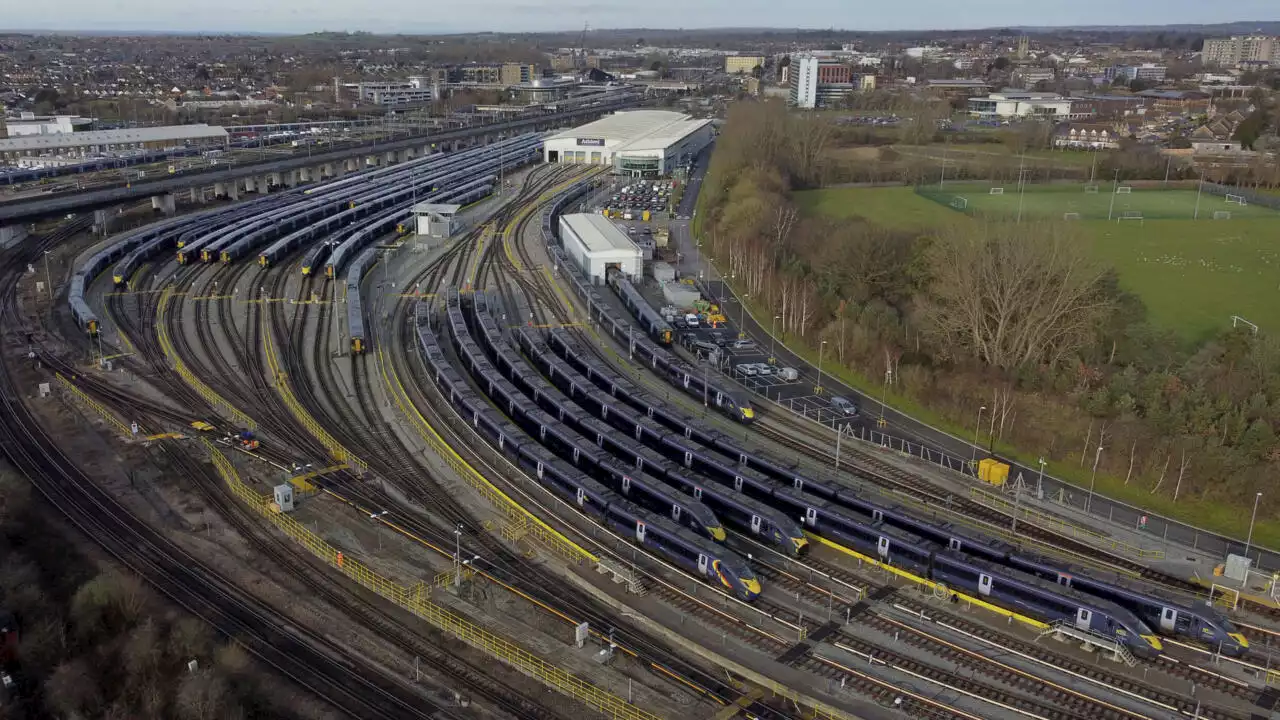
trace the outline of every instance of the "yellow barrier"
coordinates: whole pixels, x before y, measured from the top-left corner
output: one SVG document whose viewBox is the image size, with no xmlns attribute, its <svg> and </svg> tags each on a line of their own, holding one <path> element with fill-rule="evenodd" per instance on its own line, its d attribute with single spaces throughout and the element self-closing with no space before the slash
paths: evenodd
<svg viewBox="0 0 1280 720">
<path fill-rule="evenodd" d="M 180 358 L 172 345 L 164 323 L 164 318 L 168 302 L 172 298 L 171 286 L 167 286 L 161 296 L 157 311 L 155 326 L 158 341 L 161 347 L 162 353 L 171 363 L 174 370 L 184 382 L 214 408 L 218 409 L 246 429 L 256 429 L 256 422 L 219 395 L 211 388 L 194 375 Z"/>
<path fill-rule="evenodd" d="M 76 399 L 100 415 L 106 422 L 123 436 L 128 438 L 133 436 L 131 427 L 118 418 L 105 407 L 79 389 L 59 371 L 55 376 L 56 380 Z"/>
<path fill-rule="evenodd" d="M 348 450 L 310 415 L 296 398 L 286 380 L 286 376 L 278 363 L 270 330 L 269 323 L 262 323 L 262 342 L 272 380 L 280 397 L 289 411 L 308 433 L 324 446 L 334 460 L 364 471 L 368 470 L 368 464 Z"/>
<path fill-rule="evenodd" d="M 975 487 L 970 489 L 970 498 L 976 502 L 1027 522 L 1071 538 L 1081 540 L 1117 554 L 1128 555 L 1144 559 L 1157 560 L 1165 559 L 1165 552 L 1161 549 L 1146 549 L 1108 536 L 1103 533 L 1069 523 L 1062 519 L 1036 509 L 1017 505 L 1003 498 Z"/>
<path fill-rule="evenodd" d="M 413 424 L 424 441 L 457 472 L 459 476 L 514 523 L 527 523 L 526 529 L 544 545 L 573 563 L 583 560 L 598 564 L 599 558 L 541 520 L 493 484 L 459 455 L 439 434 L 412 404 L 402 383 L 392 367 L 390 374 L 380 350 L 378 357 L 384 381 L 401 412 Z"/>
<path fill-rule="evenodd" d="M 393 602 L 439 629 L 508 664 L 517 670 L 615 720 L 660 720 L 658 716 L 637 707 L 610 693 L 606 692 L 457 614 L 428 600 L 428 588 L 421 582 L 410 588 L 375 573 L 365 564 L 339 550 L 289 516 L 273 510 L 271 498 L 260 496 L 241 481 L 235 467 L 212 443 L 202 439 L 217 471 L 232 492 L 281 531 L 325 563 L 346 575 L 362 586 Z"/>
</svg>

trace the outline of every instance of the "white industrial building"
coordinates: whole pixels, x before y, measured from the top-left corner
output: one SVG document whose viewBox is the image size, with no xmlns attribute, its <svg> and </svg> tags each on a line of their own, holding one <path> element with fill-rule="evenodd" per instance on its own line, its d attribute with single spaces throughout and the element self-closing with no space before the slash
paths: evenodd
<svg viewBox="0 0 1280 720">
<path fill-rule="evenodd" d="M 641 250 L 619 227 L 601 215 L 593 213 L 564 214 L 560 218 L 560 235 L 565 251 L 593 283 L 603 283 L 609 267 L 616 267 L 626 274 L 638 278 L 643 270 Z"/>
<path fill-rule="evenodd" d="M 1072 114 L 1072 99 L 1053 93 L 1027 92 L 1005 92 L 992 94 L 982 97 L 973 97 L 968 100 L 968 112 L 971 117 L 990 120 L 1017 118 L 1041 118 L 1055 120 L 1076 119 Z"/>
<path fill-rule="evenodd" d="M 12 160 L 22 157 L 66 157 L 81 158 L 149 149 L 161 149 L 191 145 L 227 146 L 229 133 L 223 127 L 200 124 L 31 135 L 0 139 L 0 160 Z"/>
<path fill-rule="evenodd" d="M 678 167 L 687 163 L 714 139 L 712 120 L 698 120 L 676 112 L 653 110 L 635 110 L 616 113 L 580 127 L 559 133 L 546 139 L 544 143 L 545 160 L 550 163 L 570 163 L 612 166 L 618 173 L 638 177 L 666 175 Z"/>
<path fill-rule="evenodd" d="M 4 123 L 7 129 L 8 137 L 18 137 L 40 135 L 67 134 L 84 130 L 92 126 L 93 119 L 69 115 L 47 116 L 38 116 L 30 112 L 24 112 L 18 117 L 5 118 Z"/>
</svg>

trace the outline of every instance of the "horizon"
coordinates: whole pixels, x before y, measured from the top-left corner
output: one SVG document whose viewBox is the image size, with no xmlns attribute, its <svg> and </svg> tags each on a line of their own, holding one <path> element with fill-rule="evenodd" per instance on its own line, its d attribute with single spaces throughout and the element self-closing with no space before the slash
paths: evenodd
<svg viewBox="0 0 1280 720">
<path fill-rule="evenodd" d="M 431 22 L 432 13 L 408 0 L 369 0 L 359 5 L 321 0 L 276 3 L 265 7 L 250 0 L 227 0 L 215 6 L 182 7 L 154 4 L 151 0 L 115 0 L 110 3 L 66 0 L 55 6 L 25 5 L 10 10 L 5 20 L 14 27 L 0 32 L 60 35 L 304 35 L 322 33 L 367 33 L 377 35 L 451 35 L 471 33 L 525 34 L 578 33 L 588 23 L 594 31 L 820 31 L 880 33 L 977 31 L 1004 28 L 1088 28 L 1092 29 L 1194 25 L 1239 25 L 1280 22 L 1275 0 L 1239 0 L 1230 11 L 1242 20 L 1222 20 L 1219 10 L 1191 0 L 1137 0 L 1119 7 L 1108 0 L 1081 0 L 1071 5 L 1029 6 L 1019 0 L 991 0 L 979 8 L 965 8 L 943 0 L 923 0 L 911 6 L 890 6 L 855 10 L 842 0 L 813 0 L 800 7 L 782 7 L 767 0 L 707 0 L 692 6 L 680 0 L 652 0 L 641 9 L 626 0 L 578 0 L 538 5 L 527 0 L 476 0 L 451 10 L 445 22 Z M 748 24 L 725 22 L 728 18 L 752 21 Z M 921 17 L 930 19 L 929 27 L 919 25 Z"/>
</svg>

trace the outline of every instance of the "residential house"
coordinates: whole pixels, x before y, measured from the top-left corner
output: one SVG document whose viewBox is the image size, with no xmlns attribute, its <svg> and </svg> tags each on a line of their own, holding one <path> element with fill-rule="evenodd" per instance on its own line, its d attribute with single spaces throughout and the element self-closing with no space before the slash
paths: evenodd
<svg viewBox="0 0 1280 720">
<path fill-rule="evenodd" d="M 1105 150 L 1119 149 L 1122 136 L 1120 128 L 1116 125 L 1105 123 L 1069 123 L 1060 126 L 1054 137 L 1053 143 L 1054 147 L 1060 149 Z"/>
</svg>

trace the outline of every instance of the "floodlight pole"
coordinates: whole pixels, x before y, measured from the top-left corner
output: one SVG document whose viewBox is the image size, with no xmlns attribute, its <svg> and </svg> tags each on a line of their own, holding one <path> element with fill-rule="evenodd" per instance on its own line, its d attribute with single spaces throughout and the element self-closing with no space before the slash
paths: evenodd
<svg viewBox="0 0 1280 720">
<path fill-rule="evenodd" d="M 1193 215 L 1193 219 L 1198 219 L 1198 214 L 1202 192 L 1204 179 L 1203 172 L 1201 172 L 1200 175 L 1196 199 L 1195 207 Z"/>
<path fill-rule="evenodd" d="M 1111 195 L 1108 216 L 1108 221 L 1112 220 L 1115 199 L 1118 189 L 1118 178 L 1119 170 L 1117 169 L 1115 173 L 1115 178 L 1113 184 L 1113 191 Z"/>
</svg>

